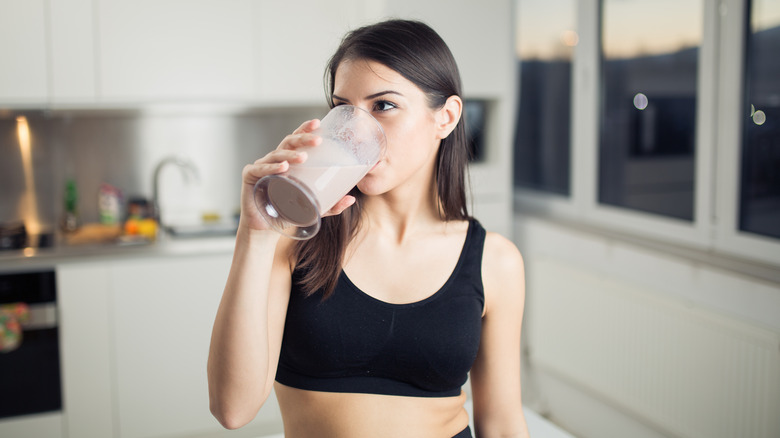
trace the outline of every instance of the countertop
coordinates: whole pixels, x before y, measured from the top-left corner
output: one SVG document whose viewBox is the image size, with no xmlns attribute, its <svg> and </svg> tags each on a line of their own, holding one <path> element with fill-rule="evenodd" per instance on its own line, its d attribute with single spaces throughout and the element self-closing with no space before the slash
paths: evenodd
<svg viewBox="0 0 780 438">
<path fill-rule="evenodd" d="M 79 245 L 60 245 L 43 249 L 30 248 L 0 252 L 0 272 L 31 270 L 45 268 L 52 268 L 60 264 L 143 258 L 164 257 L 177 257 L 216 254 L 231 254 L 234 248 L 235 237 L 230 235 L 218 236 L 190 237 L 175 237 L 164 233 L 156 242 L 127 244 L 116 243 Z"/>
</svg>

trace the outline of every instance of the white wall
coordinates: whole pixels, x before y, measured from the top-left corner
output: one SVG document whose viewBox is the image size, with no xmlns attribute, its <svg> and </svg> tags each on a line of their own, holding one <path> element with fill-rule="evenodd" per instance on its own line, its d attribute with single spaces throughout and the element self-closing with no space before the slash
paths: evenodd
<svg viewBox="0 0 780 438">
<path fill-rule="evenodd" d="M 569 224 L 518 214 L 515 220 L 515 239 L 526 259 L 528 285 L 524 339 L 525 345 L 524 402 L 582 438 L 689 436 L 740 436 L 771 437 L 780 432 L 777 414 L 780 403 L 780 284 L 741 273 L 724 266 L 715 266 Z"/>
</svg>

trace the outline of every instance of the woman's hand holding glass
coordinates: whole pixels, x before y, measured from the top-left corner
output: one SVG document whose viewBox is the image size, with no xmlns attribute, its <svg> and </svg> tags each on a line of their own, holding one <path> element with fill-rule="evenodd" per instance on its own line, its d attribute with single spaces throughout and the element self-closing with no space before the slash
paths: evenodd
<svg viewBox="0 0 780 438">
<path fill-rule="evenodd" d="M 316 146 L 322 142 L 322 137 L 311 133 L 320 126 L 320 122 L 317 118 L 303 123 L 291 134 L 285 137 L 276 149 L 253 163 L 245 166 L 242 172 L 241 201 L 241 213 L 239 229 L 246 229 L 251 231 L 271 229 L 258 210 L 254 198 L 254 187 L 258 180 L 269 175 L 285 173 L 291 164 L 301 164 L 307 159 L 307 153 L 297 149 Z M 355 203 L 355 198 L 348 194 L 335 204 L 324 216 L 337 215 Z"/>
</svg>

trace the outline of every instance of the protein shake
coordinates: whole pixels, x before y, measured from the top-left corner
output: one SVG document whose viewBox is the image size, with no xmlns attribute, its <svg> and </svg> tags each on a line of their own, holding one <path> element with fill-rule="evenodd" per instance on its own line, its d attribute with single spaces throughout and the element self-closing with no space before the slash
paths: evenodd
<svg viewBox="0 0 780 438">
<path fill-rule="evenodd" d="M 319 231 L 321 215 L 329 210 L 358 183 L 379 160 L 384 151 L 385 139 L 381 126 L 368 112 L 350 105 L 340 105 L 331 110 L 322 121 L 319 129 L 314 132 L 322 137 L 323 141 L 316 147 L 302 148 L 309 155 L 304 163 L 292 165 L 285 174 L 265 176 L 255 185 L 255 202 L 265 220 L 275 229 L 286 236 L 296 239 L 309 239 Z"/>
</svg>

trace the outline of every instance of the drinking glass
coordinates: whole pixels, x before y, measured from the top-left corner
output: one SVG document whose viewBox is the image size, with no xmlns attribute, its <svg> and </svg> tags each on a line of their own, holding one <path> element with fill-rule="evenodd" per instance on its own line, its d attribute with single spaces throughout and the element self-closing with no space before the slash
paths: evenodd
<svg viewBox="0 0 780 438">
<path fill-rule="evenodd" d="M 330 110 L 313 133 L 323 138 L 318 146 L 299 148 L 309 156 L 303 163 L 290 165 L 287 172 L 265 176 L 256 183 L 254 190 L 255 203 L 265 221 L 275 230 L 285 236 L 298 240 L 306 240 L 316 235 L 320 228 L 322 215 L 329 210 L 353 188 L 373 167 L 383 156 L 386 146 L 385 134 L 380 124 L 369 112 L 351 105 L 339 105 Z"/>
</svg>

